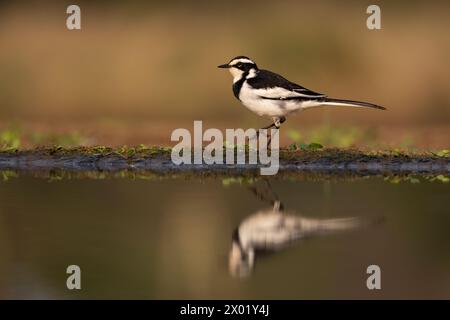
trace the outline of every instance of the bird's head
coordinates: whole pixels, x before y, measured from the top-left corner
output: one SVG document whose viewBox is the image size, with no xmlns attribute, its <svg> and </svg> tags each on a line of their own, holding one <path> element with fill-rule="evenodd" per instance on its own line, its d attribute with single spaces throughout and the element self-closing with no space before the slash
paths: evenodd
<svg viewBox="0 0 450 320">
<path fill-rule="evenodd" d="M 235 83 L 235 81 L 237 81 L 242 78 L 245 73 L 246 76 L 250 75 L 250 77 L 255 73 L 257 72 L 258 68 L 255 62 L 253 61 L 249 58 L 245 56 L 238 56 L 234 58 L 228 63 L 224 64 L 218 66 L 218 68 L 228 68 L 233 77 Z"/>
</svg>

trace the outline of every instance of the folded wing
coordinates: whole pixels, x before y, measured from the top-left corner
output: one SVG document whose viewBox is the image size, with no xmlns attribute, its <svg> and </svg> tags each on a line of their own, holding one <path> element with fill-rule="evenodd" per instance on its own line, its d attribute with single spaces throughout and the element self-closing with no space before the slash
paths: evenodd
<svg viewBox="0 0 450 320">
<path fill-rule="evenodd" d="M 288 80 L 278 74 L 265 70 L 260 70 L 257 77 L 246 80 L 255 89 L 255 93 L 264 99 L 281 100 L 310 99 L 314 99 L 326 97 L 326 95 L 312 91 Z"/>
</svg>

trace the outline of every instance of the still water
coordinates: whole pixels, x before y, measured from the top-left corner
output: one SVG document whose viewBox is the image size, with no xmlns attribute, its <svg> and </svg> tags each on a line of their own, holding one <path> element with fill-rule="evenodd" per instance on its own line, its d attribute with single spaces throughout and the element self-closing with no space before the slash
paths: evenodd
<svg viewBox="0 0 450 320">
<path fill-rule="evenodd" d="M 54 181 L 24 176 L 0 182 L 0 298 L 61 298 L 65 299 L 120 298 L 155 299 L 174 298 L 228 299 L 383 298 L 450 298 L 450 228 L 449 185 L 439 181 L 414 183 L 403 182 L 394 184 L 377 177 L 353 180 L 340 179 L 311 181 L 275 180 L 252 183 L 230 183 L 221 179 L 191 180 L 182 179 L 152 180 L 109 179 L 103 180 L 79 179 Z M 74 264 L 80 266 L 82 289 L 70 291 L 66 288 L 66 267 Z M 367 267 L 374 264 L 381 268 L 381 290 L 367 290 Z"/>
</svg>

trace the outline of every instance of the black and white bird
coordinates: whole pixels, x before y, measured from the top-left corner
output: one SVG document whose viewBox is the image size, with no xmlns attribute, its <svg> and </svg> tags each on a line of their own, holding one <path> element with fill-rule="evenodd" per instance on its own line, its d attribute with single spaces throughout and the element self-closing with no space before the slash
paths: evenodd
<svg viewBox="0 0 450 320">
<path fill-rule="evenodd" d="M 220 68 L 228 68 L 233 77 L 233 92 L 236 98 L 240 100 L 245 107 L 257 114 L 272 119 L 273 123 L 263 129 L 278 128 L 285 121 L 287 116 L 295 112 L 310 108 L 325 106 L 334 106 L 365 107 L 385 110 L 384 107 L 370 103 L 350 100 L 337 99 L 328 97 L 324 94 L 315 92 L 290 81 L 279 75 L 270 71 L 259 69 L 254 61 L 245 56 L 237 56 L 228 63 L 217 66 Z"/>
<path fill-rule="evenodd" d="M 321 219 L 304 217 L 293 212 L 286 214 L 277 201 L 272 208 L 257 211 L 243 220 L 235 230 L 232 237 L 232 244 L 229 256 L 229 270 L 232 276 L 242 278 L 250 275 L 254 267 L 256 257 L 265 253 L 274 253 L 288 247 L 297 241 L 322 235 L 328 235 L 347 231 L 358 228 L 364 225 L 364 221 L 356 217 Z"/>
<path fill-rule="evenodd" d="M 377 217 L 369 219 L 364 219 L 359 217 L 329 218 L 322 219 L 310 217 L 306 217 L 293 211 L 285 211 L 283 205 L 273 191 L 269 183 L 266 180 L 265 183 L 254 184 L 250 189 L 260 200 L 271 204 L 271 207 L 257 211 L 243 219 L 234 231 L 232 237 L 232 243 L 229 255 L 229 270 L 232 276 L 242 278 L 249 276 L 252 272 L 254 268 L 256 259 L 261 256 L 280 251 L 299 241 L 310 238 L 341 233 L 365 227 L 371 227 L 376 225 L 383 221 L 383 217 Z"/>
</svg>

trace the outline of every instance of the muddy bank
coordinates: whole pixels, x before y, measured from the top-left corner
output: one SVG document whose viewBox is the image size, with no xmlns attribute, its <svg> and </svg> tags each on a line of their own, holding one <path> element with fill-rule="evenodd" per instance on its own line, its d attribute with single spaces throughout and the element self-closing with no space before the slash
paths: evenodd
<svg viewBox="0 0 450 320">
<path fill-rule="evenodd" d="M 56 148 L 21 151 L 0 152 L 0 170 L 11 170 L 21 172 L 32 171 L 41 172 L 58 170 L 76 172 L 108 172 L 112 173 L 123 171 L 150 172 L 161 174 L 191 173 L 195 175 L 206 175 L 210 174 L 227 175 L 259 175 L 259 165 L 174 165 L 171 160 L 170 149 L 157 147 L 151 148 L 129 148 L 113 149 L 104 147 L 67 149 Z M 450 172 L 450 157 L 433 154 L 409 154 L 397 152 L 364 152 L 356 150 L 326 149 L 313 151 L 299 150 L 280 150 L 279 174 L 312 173 L 366 175 L 381 174 L 385 175 L 396 174 L 443 174 L 448 176 Z"/>
</svg>

